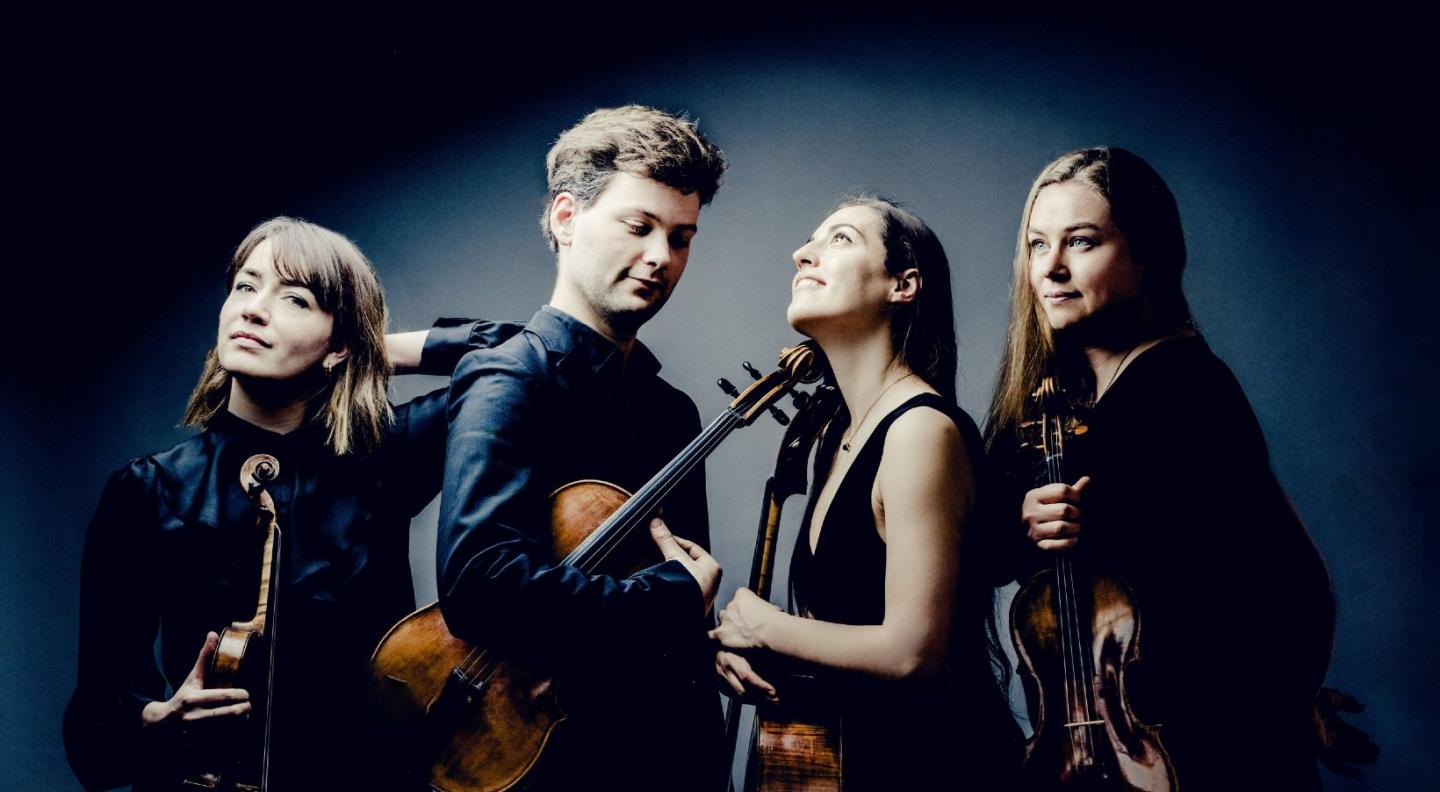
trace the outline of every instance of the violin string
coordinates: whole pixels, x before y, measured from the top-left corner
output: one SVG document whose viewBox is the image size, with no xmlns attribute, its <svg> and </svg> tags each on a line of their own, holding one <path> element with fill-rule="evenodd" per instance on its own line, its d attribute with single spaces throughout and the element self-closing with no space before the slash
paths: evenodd
<svg viewBox="0 0 1440 792">
<path fill-rule="evenodd" d="M 1069 632 L 1067 599 L 1068 593 L 1065 583 L 1063 554 L 1057 554 L 1054 559 L 1056 607 L 1061 655 L 1063 689 L 1065 695 L 1065 722 L 1072 718 L 1074 696 Z M 1055 450 L 1049 415 L 1042 415 L 1041 428 L 1042 449 L 1045 468 L 1046 483 L 1056 483 L 1058 478 L 1054 457 Z M 1072 761 L 1078 762 L 1076 739 L 1072 729 L 1066 727 L 1065 732 L 1071 745 Z"/>
<path fill-rule="evenodd" d="M 1092 647 L 1085 637 L 1084 623 L 1080 618 L 1079 592 L 1074 571 L 1075 561 L 1071 553 L 1066 552 L 1064 561 L 1068 583 L 1070 587 L 1070 604 L 1074 638 L 1074 648 L 1077 662 L 1075 666 L 1079 684 L 1080 702 L 1082 709 L 1081 721 L 1088 724 L 1096 719 L 1093 703 L 1093 678 L 1091 657 Z M 1059 452 L 1056 457 L 1056 473 L 1061 481 L 1068 481 L 1067 471 L 1063 470 L 1064 450 L 1064 431 L 1058 418 L 1055 429 Z M 1086 757 L 1092 760 L 1094 755 L 1092 724 L 1080 727 L 1079 743 Z"/>
<path fill-rule="evenodd" d="M 1074 708 L 1077 703 L 1083 708 L 1078 721 L 1091 721 L 1087 706 L 1084 655 L 1084 647 L 1081 636 L 1077 603 L 1077 593 L 1069 551 L 1061 551 L 1056 560 L 1059 591 L 1064 592 L 1060 624 L 1063 631 L 1062 647 L 1066 670 L 1067 694 L 1067 720 L 1076 717 Z M 1063 483 L 1065 479 L 1062 467 L 1063 457 L 1063 432 L 1060 418 L 1051 415 L 1046 422 L 1046 430 L 1050 440 L 1050 451 L 1047 455 L 1048 471 L 1052 483 Z M 1075 762 L 1082 763 L 1088 751 L 1088 727 L 1082 727 L 1084 732 L 1077 732 L 1077 727 L 1068 727 Z"/>
<path fill-rule="evenodd" d="M 1096 675 L 1096 667 L 1094 655 L 1095 637 L 1093 633 L 1094 619 L 1094 589 L 1091 585 L 1087 590 L 1090 596 L 1088 603 L 1088 617 L 1083 624 L 1090 626 L 1088 640 L 1082 641 L 1081 645 L 1084 650 L 1082 670 L 1084 674 L 1085 684 L 1083 688 L 1086 720 L 1092 722 L 1100 719 L 1095 695 Z M 1097 726 L 1093 724 L 1085 727 L 1087 741 L 1094 741 L 1093 730 Z M 1091 750 L 1093 754 L 1093 744 Z"/>
</svg>

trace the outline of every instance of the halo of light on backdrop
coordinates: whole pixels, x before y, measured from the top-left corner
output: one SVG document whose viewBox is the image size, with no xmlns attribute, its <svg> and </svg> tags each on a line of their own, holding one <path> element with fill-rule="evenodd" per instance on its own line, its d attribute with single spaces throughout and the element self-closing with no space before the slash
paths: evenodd
<svg viewBox="0 0 1440 792">
<path fill-rule="evenodd" d="M 616 19 L 597 10 L 562 22 L 533 18 L 466 20 L 474 39 L 456 36 L 457 20 L 412 19 L 393 31 L 374 19 L 363 36 L 269 33 L 165 37 L 136 22 L 128 37 L 86 32 L 33 43 L 31 79 L 18 88 L 23 124 L 18 183 L 28 204 L 10 295 L 15 349 L 6 379 L 5 434 L 19 451 L 3 461 L 5 552 L 0 568 L 6 627 L 0 759 L 19 789 L 79 789 L 64 762 L 58 719 L 73 683 L 79 558 L 84 529 L 106 475 L 128 458 L 179 442 L 177 422 L 212 335 L 226 256 L 252 223 L 283 212 L 321 223 L 355 238 L 384 279 L 397 329 L 423 328 L 436 315 L 526 319 L 549 295 L 553 262 L 535 224 L 544 194 L 543 155 L 556 134 L 593 107 L 634 101 L 691 113 L 733 163 L 724 188 L 702 217 L 689 268 L 670 305 L 640 335 L 707 416 L 727 402 L 712 382 L 796 339 L 784 321 L 793 250 L 838 196 L 862 188 L 902 198 L 935 228 L 952 258 L 960 346 L 960 403 L 982 418 L 1002 345 L 1016 222 L 1031 178 L 1054 154 L 1083 145 L 1114 144 L 1142 153 L 1175 189 L 1191 250 L 1187 292 L 1204 334 L 1241 380 L 1265 429 L 1274 466 L 1330 565 L 1340 609 L 1331 681 L 1368 701 L 1360 721 L 1385 750 L 1363 789 L 1408 789 L 1431 771 L 1423 747 L 1437 742 L 1437 693 L 1422 671 L 1440 664 L 1424 573 L 1436 550 L 1424 544 L 1419 485 L 1436 466 L 1420 449 L 1436 432 L 1424 410 L 1435 390 L 1418 346 L 1428 225 L 1411 219 L 1426 200 L 1399 164 L 1420 138 L 1402 122 L 1410 77 L 1406 32 L 1379 21 L 1295 28 L 1072 17 L 943 19 L 838 11 L 812 17 L 773 13 L 761 23 L 715 9 L 708 24 Z M 719 602 L 745 579 L 763 477 L 781 431 L 773 425 L 736 436 L 707 463 L 715 553 L 728 569 Z M 416 522 L 411 557 L 421 601 L 434 597 L 434 505 Z M 442 382 L 399 381 L 399 399 Z M 1346 46 L 1322 51 L 1313 44 L 1343 36 Z"/>
</svg>

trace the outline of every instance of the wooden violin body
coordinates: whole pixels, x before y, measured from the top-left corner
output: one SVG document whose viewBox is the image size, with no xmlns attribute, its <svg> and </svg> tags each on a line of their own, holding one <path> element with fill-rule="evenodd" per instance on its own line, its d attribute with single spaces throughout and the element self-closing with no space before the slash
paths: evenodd
<svg viewBox="0 0 1440 792">
<path fill-rule="evenodd" d="M 220 733 L 197 749 L 194 764 L 197 769 L 184 779 L 184 788 L 265 792 L 268 786 L 269 746 L 279 583 L 282 553 L 281 534 L 276 519 L 274 501 L 263 485 L 279 476 L 279 463 L 272 455 L 258 454 L 249 457 L 241 467 L 240 482 L 257 509 L 257 525 L 264 536 L 259 587 L 259 599 L 254 616 L 245 621 L 232 623 L 221 632 L 219 644 L 206 669 L 206 688 L 243 688 L 250 693 L 254 717 Z"/>
<path fill-rule="evenodd" d="M 1122 579 L 1106 574 L 1089 574 L 1073 592 L 1059 592 L 1053 572 L 1039 572 L 1019 590 L 1011 606 L 1010 623 L 1035 732 L 1027 746 L 1023 789 L 1177 790 L 1174 771 L 1160 738 L 1160 727 L 1142 724 L 1130 709 L 1123 687 L 1128 667 L 1140 659 L 1140 616 L 1132 592 Z M 1077 664 L 1068 659 L 1056 602 L 1073 595 L 1079 612 L 1089 614 L 1088 625 L 1081 624 L 1083 639 L 1077 643 L 1089 662 Z M 1090 670 L 1075 680 L 1075 664 Z M 1073 680 L 1067 697 L 1066 678 Z M 1081 705 L 1088 698 L 1091 710 Z"/>
<path fill-rule="evenodd" d="M 522 786 L 543 769 L 542 756 L 566 718 L 550 672 L 512 660 L 500 652 L 452 636 L 436 603 L 402 620 L 383 638 L 372 658 L 372 671 L 381 689 L 382 706 L 417 735 L 411 764 L 428 768 L 429 785 L 442 792 L 498 792 Z M 626 575 L 661 561 L 658 551 L 646 537 L 633 540 L 669 491 L 735 428 L 750 423 L 798 381 L 813 381 L 819 373 L 811 373 L 813 351 L 804 345 L 781 351 L 781 368 L 755 382 L 673 460 L 632 495 L 604 481 L 580 481 L 563 486 L 550 496 L 551 557 L 589 574 Z"/>
<path fill-rule="evenodd" d="M 1141 659 L 1141 609 L 1131 589 L 1121 577 L 1090 567 L 1076 550 L 1055 551 L 1053 569 L 1038 573 L 1020 588 L 1011 606 L 1010 625 L 1035 732 L 1027 744 L 1021 786 L 1022 790 L 1074 789 L 1173 792 L 1179 788 L 1170 758 L 1161 741 L 1159 726 L 1143 724 L 1132 711 L 1125 694 L 1128 668 Z M 1042 453 L 1038 485 L 1071 481 L 1064 464 L 1065 441 L 1087 430 L 1048 376 L 1033 396 L 1040 417 L 1019 427 L 1038 436 L 1022 440 L 1021 445 Z"/>
<path fill-rule="evenodd" d="M 473 674 L 462 672 L 484 648 L 454 637 L 447 628 L 437 602 L 403 619 L 383 638 L 372 659 L 373 672 L 380 678 L 386 707 L 422 729 L 420 751 L 431 758 L 430 786 L 442 792 L 507 790 L 517 786 L 535 770 L 547 745 L 564 718 L 553 676 L 544 671 L 499 658 L 475 669 L 489 674 L 481 689 L 474 686 Z M 555 558 L 566 558 L 631 497 L 625 490 L 602 481 L 582 481 L 565 486 L 551 496 L 550 516 Z M 649 541 L 628 543 L 608 559 L 604 572 L 623 575 L 657 563 L 662 559 Z"/>
</svg>

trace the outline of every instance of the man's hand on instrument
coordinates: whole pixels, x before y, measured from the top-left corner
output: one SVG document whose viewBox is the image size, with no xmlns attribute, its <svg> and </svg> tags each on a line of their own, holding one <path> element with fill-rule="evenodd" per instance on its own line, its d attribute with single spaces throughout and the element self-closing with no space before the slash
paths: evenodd
<svg viewBox="0 0 1440 792">
<path fill-rule="evenodd" d="M 219 644 L 219 636 L 214 632 L 210 632 L 190 673 L 168 701 L 149 702 L 142 711 L 142 723 L 147 728 L 160 728 L 177 731 L 186 736 L 202 733 L 247 715 L 251 709 L 248 691 L 238 688 L 206 689 L 204 678 L 206 669 Z"/>
<path fill-rule="evenodd" d="M 698 544 L 672 534 L 664 522 L 658 517 L 651 520 L 650 528 L 652 537 L 665 560 L 678 560 L 696 580 L 700 586 L 704 599 L 705 614 L 710 612 L 723 573 L 719 562 L 715 559 Z"/>
<path fill-rule="evenodd" d="M 725 650 L 717 650 L 715 657 L 715 668 L 717 675 L 722 678 L 741 700 L 753 702 L 764 700 L 774 704 L 779 704 L 776 688 L 754 671 L 747 659 L 741 655 Z"/>
<path fill-rule="evenodd" d="M 1052 551 L 1069 549 L 1077 544 L 1080 531 L 1082 513 L 1079 505 L 1083 491 L 1090 482 L 1089 476 L 1083 476 L 1072 486 L 1061 483 L 1051 484 L 1032 489 L 1026 493 L 1022 506 L 1022 519 L 1026 525 L 1028 538 L 1043 550 Z"/>
<path fill-rule="evenodd" d="M 709 632 L 709 638 L 718 641 L 724 648 L 745 650 L 765 647 L 760 632 L 762 626 L 771 616 L 782 613 L 780 609 L 744 587 L 736 591 L 732 601 L 719 613 L 719 625 Z"/>
</svg>

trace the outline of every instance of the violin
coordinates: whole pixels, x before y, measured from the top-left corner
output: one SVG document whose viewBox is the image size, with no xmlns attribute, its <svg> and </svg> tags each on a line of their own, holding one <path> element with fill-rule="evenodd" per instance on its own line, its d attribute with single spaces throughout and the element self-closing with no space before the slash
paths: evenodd
<svg viewBox="0 0 1440 792">
<path fill-rule="evenodd" d="M 746 765 L 746 791 L 810 790 L 816 792 L 840 789 L 840 732 L 838 720 L 830 709 L 819 706 L 817 698 L 804 696 L 804 690 L 816 690 L 813 677 L 796 674 L 785 674 L 774 679 L 786 693 L 784 707 L 765 702 L 757 704 L 753 732 Z M 806 466 L 814 444 L 838 406 L 838 392 L 830 386 L 820 386 L 812 397 L 797 400 L 797 412 L 782 438 L 773 474 L 767 478 L 748 585 L 760 598 L 768 600 L 772 586 L 775 553 L 784 503 L 789 497 L 807 492 Z M 726 744 L 731 749 L 732 760 L 737 749 L 742 701 L 737 698 L 731 700 L 726 713 Z"/>
<path fill-rule="evenodd" d="M 200 768 L 185 779 L 182 787 L 240 792 L 264 792 L 268 789 L 270 735 L 275 659 L 277 612 L 281 557 L 281 533 L 277 523 L 274 501 L 264 484 L 278 477 L 279 465 L 277 458 L 263 453 L 250 456 L 241 467 L 239 483 L 257 509 L 256 525 L 264 535 L 258 601 L 254 615 L 244 622 L 234 622 L 223 630 L 216 650 L 210 659 L 205 678 L 206 688 L 245 688 L 263 716 L 239 726 L 224 744 L 213 742 L 203 747 L 196 765 Z"/>
<path fill-rule="evenodd" d="M 543 770 L 541 760 L 558 726 L 567 718 L 557 699 L 555 679 L 548 671 L 510 659 L 491 647 L 458 639 L 449 631 L 437 602 L 404 618 L 385 635 L 372 656 L 372 671 L 381 688 L 385 708 L 394 716 L 414 725 L 418 734 L 415 762 L 428 764 L 429 785 L 440 792 L 496 792 L 523 786 Z M 549 496 L 553 556 L 589 574 L 630 574 L 660 561 L 654 546 L 624 541 L 647 524 L 664 497 L 735 429 L 748 424 L 798 383 L 818 380 L 814 348 L 804 343 L 780 352 L 780 367 L 741 392 L 717 419 L 633 495 L 613 484 L 590 480 L 564 485 Z"/>
<path fill-rule="evenodd" d="M 1011 606 L 1010 625 L 1035 732 L 1027 744 L 1021 787 L 1025 790 L 1071 789 L 1173 792 L 1179 788 L 1170 756 L 1161 741 L 1161 726 L 1139 722 L 1125 696 L 1127 668 L 1141 659 L 1141 612 L 1132 590 L 1124 580 L 1094 565 L 1076 550 L 1055 551 L 1053 568 L 1036 574 L 1020 588 Z M 1086 427 L 1052 377 L 1046 377 L 1031 398 L 1039 417 L 1020 424 L 1021 448 L 1041 452 L 1039 485 L 1071 481 L 1063 456 L 1066 440 L 1085 433 Z"/>
</svg>

